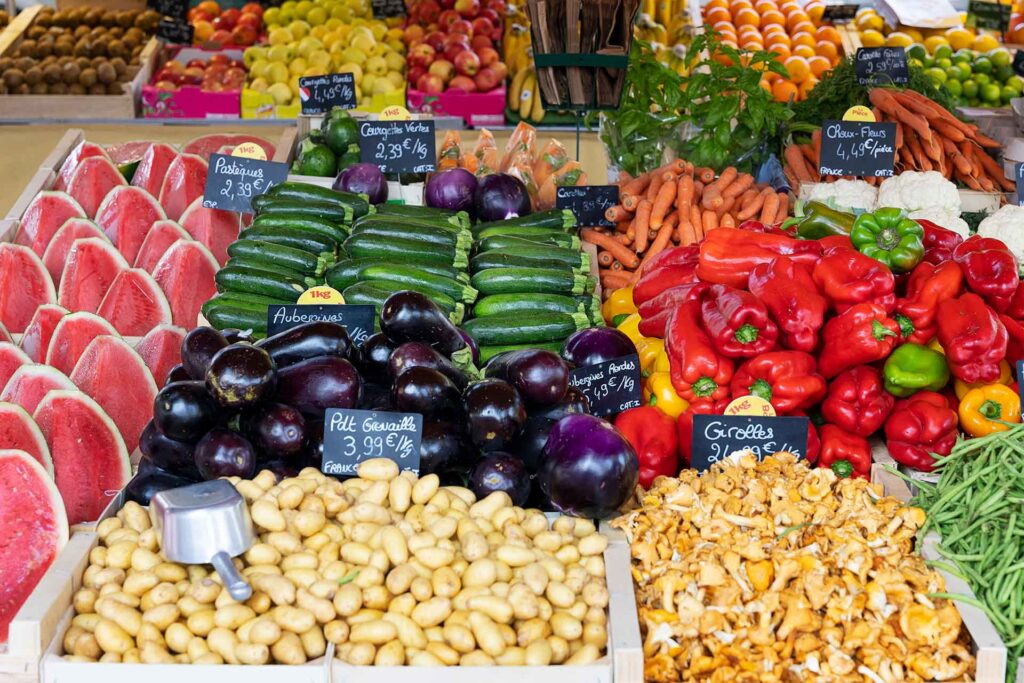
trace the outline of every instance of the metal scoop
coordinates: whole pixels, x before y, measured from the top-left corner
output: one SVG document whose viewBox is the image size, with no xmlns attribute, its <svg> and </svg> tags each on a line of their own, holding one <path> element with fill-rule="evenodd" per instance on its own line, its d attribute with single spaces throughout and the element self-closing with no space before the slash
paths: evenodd
<svg viewBox="0 0 1024 683">
<path fill-rule="evenodd" d="M 239 602 L 247 600 L 253 594 L 250 585 L 240 576 L 231 559 L 247 551 L 255 541 L 253 527 L 247 506 L 243 498 L 231 483 L 225 480 L 213 480 L 163 491 L 152 496 L 149 511 L 151 519 L 160 540 L 163 554 L 170 561 L 188 564 L 213 564 L 232 598 Z"/>
</svg>

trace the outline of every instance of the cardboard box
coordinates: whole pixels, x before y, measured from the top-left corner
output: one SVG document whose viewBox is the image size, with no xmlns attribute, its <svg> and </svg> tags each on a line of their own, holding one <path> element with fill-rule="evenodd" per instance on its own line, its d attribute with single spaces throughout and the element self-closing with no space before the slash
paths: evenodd
<svg viewBox="0 0 1024 683">
<path fill-rule="evenodd" d="M 506 90 L 504 86 L 487 93 L 468 93 L 462 90 L 448 90 L 436 95 L 426 93 L 410 88 L 407 95 L 409 110 L 414 112 L 461 117 L 467 125 L 479 127 L 505 125 Z"/>
</svg>

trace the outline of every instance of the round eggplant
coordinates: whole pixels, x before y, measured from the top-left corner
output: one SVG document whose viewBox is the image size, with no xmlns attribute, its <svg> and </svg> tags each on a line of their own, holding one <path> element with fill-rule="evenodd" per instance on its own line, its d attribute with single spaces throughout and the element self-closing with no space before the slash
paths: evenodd
<svg viewBox="0 0 1024 683">
<path fill-rule="evenodd" d="M 569 414 L 590 414 L 589 401 L 583 393 L 574 388 L 569 388 L 562 400 L 552 405 L 531 407 L 528 414 L 532 417 L 542 417 L 557 420 Z"/>
<path fill-rule="evenodd" d="M 324 434 L 324 423 L 321 421 L 314 421 L 306 420 L 306 439 L 303 450 L 303 459 L 306 466 L 313 467 L 318 470 L 322 470 Z"/>
<path fill-rule="evenodd" d="M 397 411 L 421 413 L 425 420 L 449 418 L 453 419 L 461 416 L 460 392 L 451 380 L 439 371 L 424 367 L 413 367 L 406 370 L 394 383 L 394 406 Z"/>
<path fill-rule="evenodd" d="M 220 331 L 226 340 L 231 344 L 242 342 L 247 343 L 252 343 L 254 339 L 252 330 L 242 330 L 235 328 L 225 328 Z"/>
<path fill-rule="evenodd" d="M 159 431 L 154 420 L 150 420 L 142 432 L 139 442 L 139 448 L 143 455 L 155 465 L 172 474 L 196 480 L 200 478 L 194 464 L 193 455 L 194 448 L 193 444 L 181 441 L 177 441 L 166 436 Z"/>
<path fill-rule="evenodd" d="M 512 385 L 500 379 L 485 379 L 469 386 L 464 393 L 463 400 L 468 422 L 470 440 L 484 452 L 502 451 L 508 449 L 526 421 L 527 415 L 522 399 Z"/>
<path fill-rule="evenodd" d="M 394 347 L 383 333 L 378 332 L 368 337 L 359 348 L 359 352 L 356 361 L 361 374 L 367 381 L 383 383 L 388 381 L 388 362 Z"/>
<path fill-rule="evenodd" d="M 163 386 L 165 386 L 174 382 L 183 381 L 188 381 L 193 380 L 191 376 L 182 364 L 177 364 L 170 369 Z"/>
<path fill-rule="evenodd" d="M 508 453 L 494 452 L 479 462 L 473 470 L 470 479 L 470 487 L 479 500 L 497 491 L 503 491 L 510 496 L 514 505 L 523 506 L 530 496 L 531 482 L 529 472 L 520 459 Z"/>
<path fill-rule="evenodd" d="M 209 393 L 204 382 L 198 381 L 171 383 L 159 391 L 154 402 L 153 420 L 158 430 L 164 435 L 177 441 L 195 442 L 216 424 L 219 416 L 219 407 L 216 401 Z"/>
<path fill-rule="evenodd" d="M 244 431 L 263 459 L 291 459 L 298 455 L 304 447 L 306 423 L 302 415 L 297 409 L 287 405 L 276 403 L 264 406 L 244 419 Z"/>
<path fill-rule="evenodd" d="M 449 378 L 460 390 L 464 389 L 467 383 L 467 376 L 447 358 L 430 346 L 420 342 L 407 342 L 398 346 L 391 355 L 388 362 L 388 373 L 392 382 L 398 378 L 406 369 L 413 367 L 427 367 L 439 371 Z"/>
<path fill-rule="evenodd" d="M 278 382 L 275 400 L 298 409 L 308 419 L 323 420 L 326 408 L 355 408 L 359 403 L 362 392 L 362 381 L 354 366 L 347 360 L 334 356 L 325 356 L 299 362 L 278 371 Z"/>
<path fill-rule="evenodd" d="M 594 327 L 578 331 L 569 336 L 563 344 L 561 351 L 562 358 L 571 363 L 576 367 L 583 367 L 598 364 L 636 353 L 636 348 L 632 341 L 621 331 L 610 327 Z"/>
<path fill-rule="evenodd" d="M 256 345 L 266 351 L 274 361 L 278 368 L 282 368 L 306 360 L 323 356 L 333 356 L 348 358 L 353 346 L 345 327 L 334 322 L 318 321 L 303 324 L 284 331 L 260 341 Z"/>
<path fill-rule="evenodd" d="M 188 332 L 182 341 L 181 350 L 181 356 L 182 364 L 190 377 L 195 380 L 202 380 L 206 378 L 206 374 L 211 361 L 216 353 L 229 345 L 227 339 L 218 331 L 210 327 L 198 327 Z"/>
<path fill-rule="evenodd" d="M 267 351 L 249 344 L 242 343 L 231 345 L 217 352 L 211 361 L 206 376 L 206 382 L 209 390 L 221 405 L 227 408 L 242 408 L 254 406 L 273 392 L 276 382 L 277 371 L 274 362 Z"/>
<path fill-rule="evenodd" d="M 502 379 L 512 384 L 527 402 L 537 405 L 552 405 L 562 400 L 568 390 L 569 368 L 566 362 L 556 354 L 546 350 L 534 349 L 528 349 L 500 354 L 492 359 L 485 368 L 485 376 Z"/>
<path fill-rule="evenodd" d="M 153 495 L 162 491 L 187 486 L 195 482 L 191 480 L 166 473 L 155 472 L 145 475 L 140 472 L 125 486 L 125 495 L 127 499 L 144 506 L 148 506 Z"/>
<path fill-rule="evenodd" d="M 427 421 L 423 423 L 420 451 L 420 477 L 429 474 L 439 474 L 453 467 L 464 465 L 476 460 L 475 451 L 467 441 L 462 429 L 451 422 L 443 421 Z"/>
<path fill-rule="evenodd" d="M 252 478 L 256 470 L 256 455 L 252 444 L 242 435 L 226 429 L 216 429 L 210 431 L 197 443 L 194 454 L 195 464 L 203 478 L 207 480 L 223 477 L 237 476 L 246 479 Z"/>
<path fill-rule="evenodd" d="M 296 477 L 301 470 L 305 465 L 286 459 L 275 459 L 267 461 L 259 461 L 257 469 L 260 471 L 265 470 L 269 470 L 274 473 L 279 481 L 285 478 Z"/>
<path fill-rule="evenodd" d="M 381 309 L 380 322 L 381 331 L 396 345 L 412 341 L 426 343 L 448 357 L 467 346 L 459 330 L 430 298 L 420 293 L 412 291 L 401 291 L 388 296 Z"/>
<path fill-rule="evenodd" d="M 379 384 L 364 384 L 362 395 L 357 407 L 364 410 L 389 411 L 393 409 L 393 396 L 390 387 Z"/>
</svg>

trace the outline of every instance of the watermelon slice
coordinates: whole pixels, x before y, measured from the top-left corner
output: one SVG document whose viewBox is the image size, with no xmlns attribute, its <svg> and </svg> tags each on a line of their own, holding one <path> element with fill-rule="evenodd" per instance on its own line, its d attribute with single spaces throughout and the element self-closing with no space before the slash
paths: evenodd
<svg viewBox="0 0 1024 683">
<path fill-rule="evenodd" d="M 90 237 L 94 237 L 106 240 L 105 234 L 94 222 L 84 218 L 71 218 L 62 225 L 53 236 L 43 255 L 43 262 L 55 285 L 59 285 L 61 277 L 68 255 L 75 240 Z"/>
<path fill-rule="evenodd" d="M 142 358 L 120 337 L 103 335 L 93 340 L 82 355 L 71 375 L 71 381 L 100 405 L 117 426 L 129 453 L 134 452 L 143 429 L 152 416 L 154 402 L 158 389 L 152 375 Z"/>
<path fill-rule="evenodd" d="M 216 294 L 215 276 L 219 266 L 207 248 L 193 240 L 180 240 L 173 245 L 161 259 L 153 271 L 153 276 L 165 294 L 171 306 L 173 324 L 190 329 L 196 325 L 201 306 Z"/>
<path fill-rule="evenodd" d="M 119 170 L 126 181 L 130 183 L 142 159 L 153 143 L 149 141 L 139 140 L 126 142 L 115 145 L 108 145 L 105 149 L 107 154 Z"/>
<path fill-rule="evenodd" d="M 54 330 L 62 317 L 68 313 L 66 309 L 55 304 L 44 304 L 38 308 L 23 335 L 20 344 L 21 348 L 32 361 L 36 363 L 44 362 L 50 340 Z"/>
<path fill-rule="evenodd" d="M 57 302 L 70 311 L 84 311 L 95 312 L 118 273 L 129 268 L 127 261 L 106 239 L 92 238 L 78 239 L 73 243 L 61 277 Z"/>
<path fill-rule="evenodd" d="M 0 341 L 0 388 L 6 385 L 10 379 L 19 368 L 23 366 L 32 364 L 32 361 L 24 351 L 10 341 Z"/>
<path fill-rule="evenodd" d="M 65 374 L 49 366 L 40 364 L 24 365 L 17 370 L 0 393 L 0 400 L 15 403 L 31 413 L 49 391 L 57 389 L 64 390 L 76 390 L 75 386 Z"/>
<path fill-rule="evenodd" d="M 50 474 L 25 451 L 14 449 L 0 450 L 0 481 L 4 482 L 0 499 L 0 536 L 4 541 L 0 570 L 3 583 L 0 587 L 0 644 L 7 643 L 10 623 L 68 540 L 69 531 L 67 517 L 61 496 Z"/>
<path fill-rule="evenodd" d="M 32 417 L 25 409 L 14 403 L 0 402 L 0 443 L 6 448 L 18 449 L 24 451 L 42 466 L 51 478 L 53 477 L 53 465 L 47 444 Z"/>
<path fill-rule="evenodd" d="M 245 142 L 253 142 L 262 147 L 268 160 L 273 158 L 275 151 L 275 146 L 263 138 L 242 134 L 211 134 L 198 137 L 187 143 L 183 150 L 184 153 L 198 155 L 208 161 L 211 154 L 225 147 L 233 148 Z"/>
<path fill-rule="evenodd" d="M 148 232 L 154 223 L 165 218 L 163 210 L 155 198 L 141 188 L 130 186 L 121 186 L 113 189 L 103 201 L 96 215 L 96 222 L 124 257 L 128 263 L 133 263 Z"/>
<path fill-rule="evenodd" d="M 6 330 L 15 333 L 23 332 L 31 320 L 37 308 L 43 304 L 54 303 L 55 299 L 53 283 L 40 258 L 30 248 L 10 243 L 1 243 L 0 248 L 0 322 Z"/>
<path fill-rule="evenodd" d="M 177 222 L 170 220 L 162 220 L 154 223 L 142 244 L 134 263 L 134 267 L 143 269 L 150 273 L 170 246 L 180 239 L 190 239 L 190 235 Z"/>
<path fill-rule="evenodd" d="M 103 335 L 116 335 L 118 331 L 106 320 L 90 312 L 75 312 L 64 316 L 55 329 L 46 356 L 46 363 L 63 373 L 70 374 L 84 351 L 94 338 Z"/>
<path fill-rule="evenodd" d="M 177 151 L 172 146 L 162 143 L 153 143 L 145 152 L 131 180 L 131 184 L 145 190 L 155 197 L 158 197 L 164 178 L 171 163 L 178 155 Z"/>
<path fill-rule="evenodd" d="M 74 198 L 64 192 L 42 191 L 36 195 L 23 214 L 14 242 L 32 248 L 35 253 L 42 256 L 54 235 L 65 222 L 73 218 L 85 218 L 85 212 Z"/>
<path fill-rule="evenodd" d="M 94 156 L 83 160 L 73 174 L 68 184 L 67 191 L 81 206 L 87 217 L 91 218 L 95 216 L 102 201 L 114 188 L 126 184 L 122 175 L 109 159 L 105 156 Z"/>
<path fill-rule="evenodd" d="M 228 258 L 227 247 L 238 238 L 240 230 L 239 215 L 233 212 L 202 207 L 202 196 L 192 203 L 181 217 L 180 221 L 182 226 L 192 237 L 200 242 L 209 249 L 217 261 L 221 265 L 225 264 Z"/>
<path fill-rule="evenodd" d="M 33 416 L 49 447 L 54 466 L 55 482 L 63 500 L 70 524 L 95 521 L 109 502 L 131 478 L 131 471 L 126 447 L 114 424 L 98 404 L 82 392 L 57 390 L 47 394 L 36 410 Z"/>
<path fill-rule="evenodd" d="M 187 207 L 197 198 L 201 198 L 204 192 L 208 169 L 207 162 L 201 157 L 190 154 L 180 154 L 172 161 L 163 180 L 159 196 L 159 200 L 166 213 L 167 218 L 178 220 Z"/>
<path fill-rule="evenodd" d="M 65 191 L 69 183 L 74 172 L 77 168 L 80 162 L 86 158 L 94 156 L 106 156 L 106 151 L 98 144 L 82 141 L 79 145 L 74 148 L 61 167 L 56 178 L 53 189 L 60 191 Z"/>
<path fill-rule="evenodd" d="M 12 342 L 13 340 L 10 334 L 2 324 L 0 324 L 0 342 Z"/>
<path fill-rule="evenodd" d="M 180 349 L 186 333 L 186 329 L 172 325 L 161 324 L 155 327 L 136 345 L 135 350 L 145 362 L 158 386 L 163 386 L 170 371 L 175 365 L 181 363 Z"/>
<path fill-rule="evenodd" d="M 111 323 L 120 334 L 127 336 L 143 336 L 157 325 L 170 323 L 172 319 L 172 311 L 164 294 L 152 276 L 142 269 L 129 269 L 119 273 L 101 302 L 97 314 Z"/>
</svg>

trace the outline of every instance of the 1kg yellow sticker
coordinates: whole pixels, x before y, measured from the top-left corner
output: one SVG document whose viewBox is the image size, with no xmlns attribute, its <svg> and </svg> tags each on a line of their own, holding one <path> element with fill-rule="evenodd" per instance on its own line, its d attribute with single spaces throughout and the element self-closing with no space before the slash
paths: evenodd
<svg viewBox="0 0 1024 683">
<path fill-rule="evenodd" d="M 345 301 L 341 293 L 331 287 L 323 284 L 322 286 L 312 287 L 301 294 L 296 303 L 304 305 L 345 304 Z"/>
<path fill-rule="evenodd" d="M 775 417 L 776 413 L 774 408 L 769 401 L 759 397 L 751 395 L 736 398 L 729 403 L 724 412 L 725 415 L 734 416 L 738 415 L 760 417 Z"/>
<path fill-rule="evenodd" d="M 405 121 L 413 119 L 411 113 L 404 107 L 397 105 L 392 105 L 382 110 L 379 116 L 379 120 L 384 121 Z"/>
<path fill-rule="evenodd" d="M 267 156 L 265 150 L 259 145 L 253 142 L 245 142 L 235 147 L 231 152 L 231 156 L 267 161 Z"/>
</svg>

